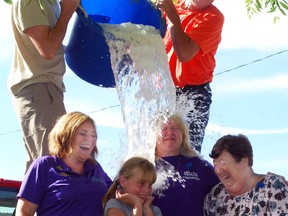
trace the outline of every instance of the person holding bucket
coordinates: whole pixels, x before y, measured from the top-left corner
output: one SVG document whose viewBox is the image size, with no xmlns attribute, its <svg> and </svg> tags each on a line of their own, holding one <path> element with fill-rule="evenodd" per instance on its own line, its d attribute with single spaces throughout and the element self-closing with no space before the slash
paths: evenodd
<svg viewBox="0 0 288 216">
<path fill-rule="evenodd" d="M 57 0 L 37 1 L 31 0 L 14 0 L 12 8 L 12 24 L 15 41 L 15 47 L 13 63 L 11 69 L 8 80 L 8 84 L 11 90 L 14 108 L 19 119 L 22 128 L 23 138 L 28 155 L 28 159 L 26 165 L 26 171 L 34 159 L 48 154 L 47 138 L 55 120 L 66 112 L 63 100 L 63 93 L 65 89 L 63 82 L 63 77 L 65 72 L 64 49 L 62 42 L 65 36 L 69 21 L 79 4 L 80 0 L 61 0 L 60 4 Z"/>
<path fill-rule="evenodd" d="M 172 79 L 175 85 L 178 102 L 189 109 L 187 116 L 189 127 L 191 146 L 200 152 L 205 133 L 205 129 L 208 123 L 210 106 L 212 101 L 211 99 L 212 95 L 209 83 L 212 82 L 213 74 L 216 65 L 215 60 L 215 55 L 221 40 L 221 34 L 224 21 L 224 15 L 212 4 L 214 0 L 177 0 L 175 4 L 170 0 L 159 0 L 156 4 L 159 8 L 163 10 L 168 26 L 164 40 L 168 57 Z"/>
</svg>

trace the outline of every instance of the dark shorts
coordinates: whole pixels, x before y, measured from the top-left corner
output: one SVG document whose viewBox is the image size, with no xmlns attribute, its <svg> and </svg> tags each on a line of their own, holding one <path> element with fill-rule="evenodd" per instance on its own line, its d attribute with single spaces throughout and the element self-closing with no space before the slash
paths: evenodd
<svg viewBox="0 0 288 216">
<path fill-rule="evenodd" d="M 182 88 L 176 88 L 177 105 L 179 109 L 183 110 L 186 115 L 186 120 L 188 124 L 189 128 L 189 134 L 192 148 L 194 148 L 200 152 L 205 133 L 205 130 L 208 123 L 210 110 L 210 106 L 212 102 L 212 94 L 209 82 L 201 85 L 192 85 L 186 86 Z"/>
</svg>

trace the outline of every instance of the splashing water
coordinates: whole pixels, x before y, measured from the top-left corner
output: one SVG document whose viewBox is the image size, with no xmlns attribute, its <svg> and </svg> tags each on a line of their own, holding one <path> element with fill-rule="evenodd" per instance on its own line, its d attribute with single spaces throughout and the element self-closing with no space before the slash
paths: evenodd
<svg viewBox="0 0 288 216">
<path fill-rule="evenodd" d="M 106 41 L 110 50 L 111 64 L 114 75 L 119 98 L 121 105 L 124 122 L 127 130 L 128 138 L 128 152 L 126 157 L 137 156 L 141 156 L 145 157 L 151 161 L 154 161 L 155 157 L 156 132 L 153 123 L 158 113 L 164 112 L 174 112 L 175 108 L 176 98 L 175 88 L 169 72 L 169 66 L 164 44 L 159 33 L 154 27 L 128 23 L 124 23 L 119 25 L 114 25 L 100 24 L 105 33 Z"/>
<path fill-rule="evenodd" d="M 176 91 L 169 70 L 169 65 L 164 43 L 159 33 L 154 27 L 127 23 L 123 23 L 119 25 L 100 24 L 104 31 L 107 43 L 109 47 L 112 69 L 114 74 L 116 86 L 122 110 L 123 117 L 127 132 L 128 138 L 128 150 L 125 158 L 136 156 L 143 156 L 155 164 L 155 152 L 156 138 L 160 131 L 159 125 L 154 122 L 161 116 L 168 119 L 170 115 L 176 112 Z M 162 191 L 169 187 L 169 183 L 168 178 L 171 178 L 174 182 L 178 181 L 185 188 L 185 181 L 174 167 L 167 162 L 163 161 L 157 171 L 157 181 L 153 187 L 157 194 L 162 197 Z M 184 105 L 186 99 L 182 99 L 181 108 L 177 107 L 177 113 L 186 111 L 185 107 L 191 106 L 188 104 Z"/>
<path fill-rule="evenodd" d="M 185 188 L 185 180 L 175 168 L 175 167 L 168 162 L 160 159 L 158 164 L 157 173 L 157 179 L 155 183 L 153 185 L 153 193 L 160 197 L 164 196 L 163 191 L 169 188 L 170 186 L 168 179 L 171 178 L 173 182 L 174 182 L 178 181 L 183 188 Z"/>
</svg>

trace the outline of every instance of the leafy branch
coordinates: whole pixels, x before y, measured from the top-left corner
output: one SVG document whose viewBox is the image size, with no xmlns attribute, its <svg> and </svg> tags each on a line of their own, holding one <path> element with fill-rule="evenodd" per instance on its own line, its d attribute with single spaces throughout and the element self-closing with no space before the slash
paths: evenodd
<svg viewBox="0 0 288 216">
<path fill-rule="evenodd" d="M 13 4 L 12 0 L 4 0 L 5 2 L 11 5 Z"/>
<path fill-rule="evenodd" d="M 284 12 L 288 10 L 288 4 L 286 0 L 245 0 L 245 3 L 247 11 L 248 17 L 251 18 L 252 16 L 253 15 L 261 13 L 261 12 L 272 13 L 280 12 L 282 15 L 286 16 L 286 12 Z M 277 17 L 276 15 L 274 18 L 274 23 L 279 19 L 278 15 Z"/>
</svg>

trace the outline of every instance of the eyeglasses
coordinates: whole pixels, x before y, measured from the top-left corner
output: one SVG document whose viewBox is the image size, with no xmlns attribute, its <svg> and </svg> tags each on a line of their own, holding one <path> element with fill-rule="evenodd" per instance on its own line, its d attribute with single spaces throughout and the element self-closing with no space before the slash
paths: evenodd
<svg viewBox="0 0 288 216">
<path fill-rule="evenodd" d="M 180 131 L 180 128 L 179 128 L 175 126 L 171 127 L 164 127 L 161 129 L 162 133 L 169 132 L 167 131 L 171 131 L 175 132 Z"/>
</svg>

